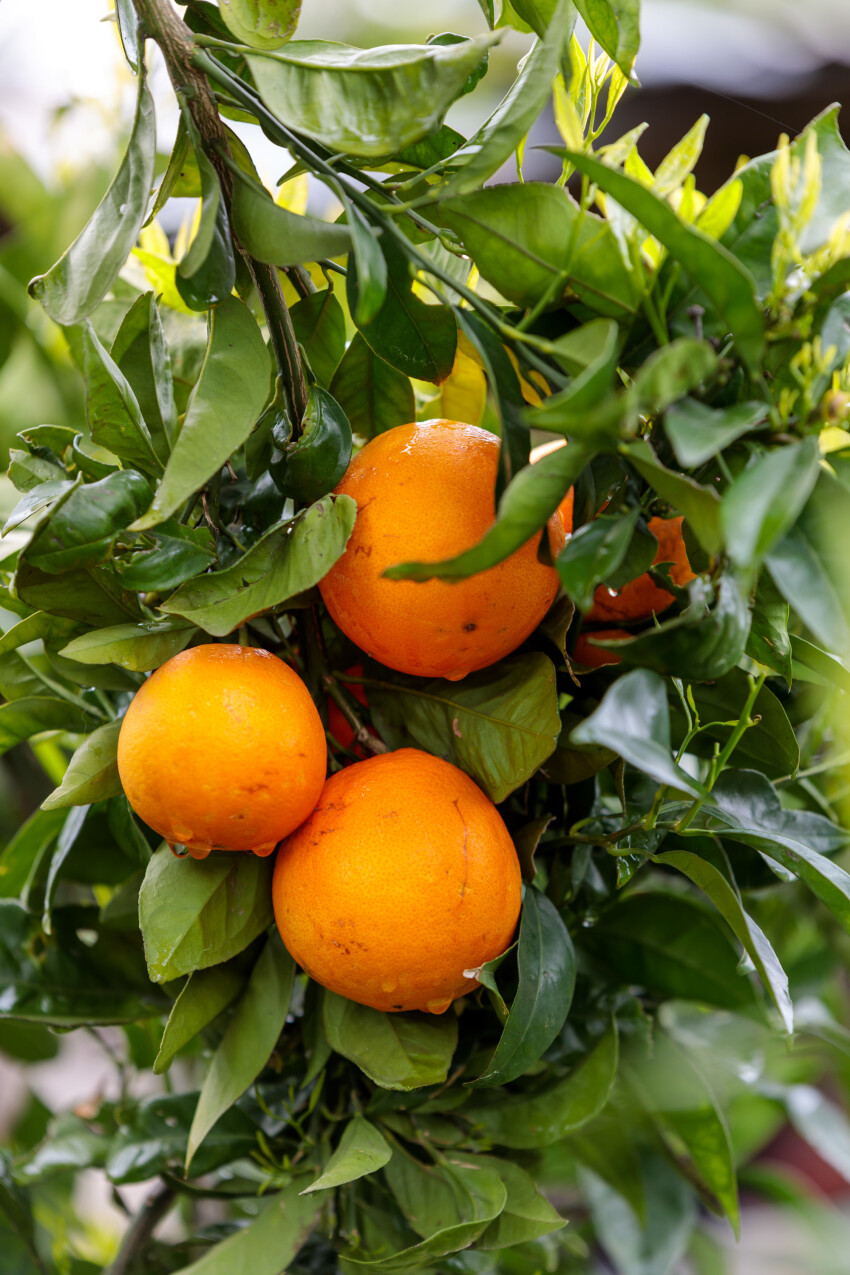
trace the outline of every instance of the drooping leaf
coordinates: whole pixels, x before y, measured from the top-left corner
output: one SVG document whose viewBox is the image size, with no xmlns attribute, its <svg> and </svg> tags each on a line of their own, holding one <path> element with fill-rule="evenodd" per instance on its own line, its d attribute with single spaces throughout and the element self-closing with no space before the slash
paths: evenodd
<svg viewBox="0 0 850 1275">
<path fill-rule="evenodd" d="M 204 525 L 194 528 L 186 527 L 175 519 L 166 522 L 152 532 L 147 533 L 113 558 L 114 570 L 126 588 L 141 592 L 167 592 L 199 574 L 212 564 L 215 554 L 214 542 L 210 529 Z"/>
<path fill-rule="evenodd" d="M 119 1130 L 110 1142 L 104 1168 L 109 1179 L 116 1184 L 143 1182 L 163 1172 L 182 1173 L 189 1129 L 198 1095 L 189 1093 L 151 1095 L 136 1103 L 122 1104 Z M 197 1153 L 193 1164 L 196 1176 L 208 1173 L 236 1158 L 249 1155 L 257 1149 L 257 1128 L 249 1118 L 237 1109 L 231 1109 L 222 1116 Z"/>
<path fill-rule="evenodd" d="M 191 973 L 175 1002 L 168 1019 L 153 1067 L 154 1074 L 161 1074 L 166 1071 L 178 1052 L 232 1003 L 245 985 L 244 976 L 231 961 L 205 969 L 199 969 Z"/>
<path fill-rule="evenodd" d="M 696 1205 L 693 1191 L 683 1177 L 666 1160 L 645 1151 L 641 1157 L 641 1175 L 644 1181 L 646 1208 L 646 1218 L 638 1217 L 626 1199 L 594 1172 L 583 1171 L 580 1176 L 582 1191 L 588 1202 L 596 1231 L 606 1253 L 616 1267 L 633 1275 L 667 1275 L 681 1262 L 693 1230 Z"/>
<path fill-rule="evenodd" d="M 270 891 L 271 862 L 251 854 L 220 854 L 201 861 L 177 859 L 165 844 L 151 857 L 139 897 L 139 919 L 150 977 L 156 982 L 166 982 L 193 971 L 217 965 L 241 951 L 268 926 L 272 918 Z"/>
<path fill-rule="evenodd" d="M 685 398 L 667 408 L 664 418 L 664 428 L 679 464 L 684 468 L 696 468 L 722 451 L 738 438 L 760 426 L 766 419 L 766 405 L 758 402 L 745 402 L 719 409 L 712 408 L 696 399 Z"/>
<path fill-rule="evenodd" d="M 812 491 L 819 472 L 820 456 L 817 440 L 813 437 L 799 443 L 773 450 L 764 454 L 738 474 L 724 494 L 721 512 L 721 519 L 730 558 L 744 568 L 760 561 L 792 527 Z"/>
<path fill-rule="evenodd" d="M 151 490 L 147 480 L 134 469 L 118 471 L 96 482 L 78 485 L 68 492 L 40 522 L 26 549 L 26 559 L 37 571 L 49 574 L 60 574 L 106 559 L 116 536 L 127 527 L 146 507 L 150 499 Z"/>
<path fill-rule="evenodd" d="M 77 749 L 71 759 L 61 785 L 52 792 L 42 804 L 42 809 L 49 810 L 67 806 L 80 806 L 106 799 L 122 791 L 117 766 L 117 743 L 121 722 L 115 721 L 97 728 Z"/>
<path fill-rule="evenodd" d="M 520 1076 L 543 1055 L 562 1028 L 570 1008 L 576 978 L 576 957 L 570 936 L 557 910 L 547 897 L 533 888 L 526 887 L 521 918 L 518 946 L 519 986 L 497 1047 L 483 1075 L 473 1083 L 475 1088 L 506 1084 Z"/>
<path fill-rule="evenodd" d="M 354 432 L 367 440 L 382 432 L 415 420 L 415 396 L 410 380 L 373 352 L 360 332 L 356 333 L 337 368 L 330 383 L 330 391 L 347 416 Z"/>
<path fill-rule="evenodd" d="M 83 340 L 87 417 L 92 437 L 95 443 L 148 473 L 161 473 L 162 465 L 136 397 L 127 379 L 111 355 L 100 342 L 89 321 L 83 327 Z"/>
<path fill-rule="evenodd" d="M 563 588 L 581 611 L 587 611 L 592 608 L 596 587 L 614 574 L 625 558 L 632 541 L 638 518 L 638 511 L 634 510 L 625 515 L 602 515 L 579 528 L 570 537 L 565 548 L 557 558 L 556 564 Z M 648 542 L 644 570 L 651 565 L 654 555 L 652 538 L 647 537 Z"/>
<path fill-rule="evenodd" d="M 62 648 L 61 655 L 84 664 L 114 663 L 128 670 L 142 672 L 156 668 L 186 647 L 197 631 L 196 627 L 181 620 L 168 620 L 133 624 L 125 624 L 98 629 L 74 639 Z"/>
<path fill-rule="evenodd" d="M 232 168 L 234 182 L 231 209 L 234 230 L 239 241 L 256 260 L 281 267 L 317 261 L 346 254 L 350 245 L 350 232 L 347 226 L 328 222 L 295 213 L 277 204 L 265 190 L 234 164 Z"/>
<path fill-rule="evenodd" d="M 373 1082 L 386 1089 L 410 1090 L 433 1084 L 440 1084 L 445 1080 L 457 1042 L 457 1019 L 452 1014 L 430 1015 L 414 1013 L 382 1013 L 326 991 L 323 997 L 323 1023 L 328 1042 L 334 1050 L 356 1064 Z"/>
<path fill-rule="evenodd" d="M 329 388 L 335 372 L 345 352 L 345 319 L 343 310 L 333 290 L 328 288 L 304 297 L 291 308 L 290 313 L 296 337 L 304 349 L 311 368 L 320 385 Z"/>
<path fill-rule="evenodd" d="M 135 242 L 145 217 L 154 175 L 155 143 L 154 108 L 153 101 L 142 76 L 139 80 L 138 100 L 130 140 L 117 174 L 100 204 L 78 237 L 50 270 L 30 283 L 29 290 L 56 322 L 65 325 L 77 324 L 96 308 L 123 266 Z"/>
<path fill-rule="evenodd" d="M 501 1179 L 507 1191 L 507 1199 L 503 1210 L 481 1235 L 477 1245 L 484 1250 L 510 1248 L 562 1229 L 566 1221 L 538 1189 L 531 1175 L 519 1165 L 511 1161 L 477 1154 L 475 1163 L 496 1173 Z"/>
<path fill-rule="evenodd" d="M 554 668 L 546 656 L 536 653 L 513 657 L 458 682 L 395 677 L 389 682 L 370 677 L 368 695 L 379 726 L 398 747 L 408 740 L 454 764 L 469 774 L 494 802 L 500 802 L 533 774 L 553 751 L 560 730 Z"/>
<path fill-rule="evenodd" d="M 265 1066 L 285 1022 L 294 984 L 296 965 L 276 935 L 267 941 L 237 1003 L 223 1038 L 214 1055 L 201 1089 L 187 1144 L 186 1157 L 187 1172 L 201 1143 L 220 1117 L 253 1082 Z"/>
<path fill-rule="evenodd" d="M 268 353 L 255 319 L 241 301 L 231 295 L 210 311 L 208 346 L 200 376 L 190 398 L 183 424 L 150 509 L 132 527 L 141 530 L 157 525 L 169 517 L 213 475 L 248 437 L 268 397 L 271 367 Z"/>
<path fill-rule="evenodd" d="M 233 36 L 240 42 L 261 50 L 275 49 L 286 43 L 292 36 L 297 25 L 301 7 L 301 0 L 222 0 L 219 7 L 223 19 Z"/>
<path fill-rule="evenodd" d="M 88 713 L 81 704 L 75 704 L 66 699 L 43 694 L 24 695 L 0 706 L 0 755 L 4 754 L 21 742 L 45 731 L 66 731 L 83 734 L 97 723 Z"/>
<path fill-rule="evenodd" d="M 333 490 L 347 469 L 351 457 L 352 443 L 351 425 L 341 407 L 329 392 L 313 384 L 309 389 L 299 439 L 285 445 L 280 460 L 272 459 L 271 472 L 276 485 L 282 494 L 301 503 L 312 503 Z"/>
<path fill-rule="evenodd" d="M 766 565 L 778 590 L 819 641 L 829 650 L 842 653 L 850 648 L 850 628 L 834 583 L 825 569 L 818 549 L 802 528 L 797 525 L 768 554 Z"/>
<path fill-rule="evenodd" d="M 746 648 L 747 655 L 784 678 L 790 687 L 792 676 L 791 642 L 788 633 L 789 607 L 787 602 L 782 596 L 767 571 L 762 571 L 759 576 L 753 608 L 751 628 Z"/>
<path fill-rule="evenodd" d="M 192 123 L 188 129 L 193 141 L 201 186 L 201 208 L 197 231 L 175 272 L 175 283 L 181 298 L 190 309 L 202 312 L 230 296 L 235 282 L 236 270 L 228 211 L 222 196 L 219 176 L 205 152 Z"/>
<path fill-rule="evenodd" d="M 279 1192 L 261 1203 L 257 1216 L 246 1226 L 240 1228 L 210 1248 L 197 1260 L 179 1271 L 177 1275 L 224 1275 L 244 1272 L 248 1275 L 278 1275 L 290 1265 L 312 1229 L 321 1201 L 312 1197 L 298 1198 L 304 1178 L 296 1179 Z"/>
<path fill-rule="evenodd" d="M 111 346 L 111 356 L 131 387 L 158 457 L 164 463 L 177 432 L 178 420 L 170 355 L 161 313 L 154 292 L 149 292 L 138 297 L 126 315 Z"/>
<path fill-rule="evenodd" d="M 356 1114 L 346 1125 L 336 1149 L 318 1178 L 303 1190 L 302 1194 L 331 1189 L 375 1172 L 388 1163 L 392 1155 L 392 1149 L 378 1129 L 360 1114 Z"/>
<path fill-rule="evenodd" d="M 226 635 L 250 617 L 280 604 L 318 583 L 343 552 L 354 525 L 356 505 L 352 498 L 344 496 L 326 496 L 287 523 L 274 527 L 241 558 L 224 570 L 202 576 L 183 585 L 159 609 L 181 617 L 216 636 Z"/>
<path fill-rule="evenodd" d="M 428 135 L 438 124 L 486 53 L 493 37 L 480 37 L 452 45 L 400 45 L 364 50 L 319 40 L 291 42 L 278 55 L 247 55 L 246 60 L 263 101 L 283 123 L 328 148 L 362 158 L 387 157 Z"/>
</svg>

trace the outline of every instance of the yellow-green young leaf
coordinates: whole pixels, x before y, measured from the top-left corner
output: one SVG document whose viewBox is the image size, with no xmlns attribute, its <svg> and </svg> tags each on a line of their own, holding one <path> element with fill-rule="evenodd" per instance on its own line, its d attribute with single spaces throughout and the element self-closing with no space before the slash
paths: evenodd
<svg viewBox="0 0 850 1275">
<path fill-rule="evenodd" d="M 176 1054 L 234 1000 L 244 985 L 245 979 L 232 962 L 192 972 L 177 998 L 168 1019 L 153 1067 L 154 1074 L 161 1074 L 167 1070 Z"/>
<path fill-rule="evenodd" d="M 457 1042 L 457 1019 L 453 1014 L 431 1015 L 416 1013 L 384 1013 L 325 991 L 322 1008 L 325 1033 L 331 1048 L 354 1063 L 372 1080 L 383 1088 L 406 1091 L 432 1084 L 440 1084 L 445 1080 Z"/>
<path fill-rule="evenodd" d="M 220 0 L 219 9 L 226 25 L 237 40 L 259 50 L 270 50 L 278 48 L 288 41 L 296 30 L 301 8 L 301 0 Z"/>
<path fill-rule="evenodd" d="M 653 188 L 658 195 L 667 196 L 679 188 L 696 165 L 702 150 L 709 117 L 703 114 L 686 134 L 680 139 L 659 164 L 654 175 Z"/>
<path fill-rule="evenodd" d="M 292 42 L 278 55 L 247 55 L 246 60 L 258 90 L 267 107 L 286 125 L 334 150 L 365 158 L 389 156 L 420 140 L 437 127 L 496 37 L 489 35 L 449 45 L 399 45 L 363 50 L 340 44 L 317 40 Z"/>
<path fill-rule="evenodd" d="M 131 671 L 142 672 L 157 668 L 186 647 L 197 631 L 196 627 L 180 619 L 118 625 L 98 629 L 74 639 L 61 650 L 60 654 L 79 663 L 90 665 L 113 663 Z"/>
<path fill-rule="evenodd" d="M 145 217 L 154 176 L 155 142 L 154 103 L 141 76 L 132 133 L 118 172 L 100 204 L 78 237 L 50 270 L 30 283 L 29 290 L 56 322 L 65 325 L 78 323 L 95 309 L 115 279 L 134 245 Z"/>
<path fill-rule="evenodd" d="M 186 1168 L 188 1172 L 193 1156 L 206 1135 L 220 1117 L 253 1082 L 265 1066 L 284 1026 L 294 984 L 295 970 L 294 962 L 275 933 L 265 945 L 233 1013 L 224 1036 L 214 1055 L 201 1090 L 187 1145 Z"/>
<path fill-rule="evenodd" d="M 301 1194 L 330 1189 L 355 1180 L 378 1170 L 388 1163 L 392 1155 L 392 1149 L 378 1129 L 359 1113 L 346 1125 L 339 1143 L 320 1177 L 304 1189 Z"/>
<path fill-rule="evenodd" d="M 735 178 L 719 189 L 705 205 L 699 214 L 695 224 L 700 231 L 714 239 L 720 239 L 730 227 L 736 216 L 741 204 L 743 193 L 743 182 L 739 179 Z"/>
<path fill-rule="evenodd" d="M 101 726 L 85 739 L 72 756 L 62 783 L 42 804 L 42 809 L 48 810 L 66 806 L 80 806 L 104 800 L 121 792 L 121 783 L 118 775 L 117 747 L 121 721 L 114 721 Z"/>
</svg>

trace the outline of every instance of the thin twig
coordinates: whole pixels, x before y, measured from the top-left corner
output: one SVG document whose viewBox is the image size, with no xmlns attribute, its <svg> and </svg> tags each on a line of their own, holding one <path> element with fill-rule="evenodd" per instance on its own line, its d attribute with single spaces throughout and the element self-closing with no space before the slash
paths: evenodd
<svg viewBox="0 0 850 1275">
<path fill-rule="evenodd" d="M 162 1184 L 153 1191 L 135 1217 L 126 1232 L 115 1260 L 104 1275 L 124 1275 L 132 1269 L 147 1247 L 158 1224 L 174 1204 L 176 1197 L 174 1190 L 169 1186 Z"/>
</svg>

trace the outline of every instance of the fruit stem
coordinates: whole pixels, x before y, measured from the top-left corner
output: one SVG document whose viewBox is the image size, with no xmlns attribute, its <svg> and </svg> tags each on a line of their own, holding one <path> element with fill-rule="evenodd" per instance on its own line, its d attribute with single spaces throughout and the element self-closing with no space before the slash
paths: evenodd
<svg viewBox="0 0 850 1275">
<path fill-rule="evenodd" d="M 374 755 L 387 753 L 388 747 L 368 729 L 352 706 L 352 700 L 338 682 L 332 673 L 325 673 L 323 677 L 323 684 L 328 694 L 343 714 L 354 732 L 356 743 Z"/>
</svg>

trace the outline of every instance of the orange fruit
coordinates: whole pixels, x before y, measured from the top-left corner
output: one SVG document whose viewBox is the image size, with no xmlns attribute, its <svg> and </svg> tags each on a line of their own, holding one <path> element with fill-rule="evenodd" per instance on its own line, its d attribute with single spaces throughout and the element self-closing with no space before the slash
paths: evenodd
<svg viewBox="0 0 850 1275">
<path fill-rule="evenodd" d="M 572 533 L 573 519 L 574 491 L 571 486 L 557 508 L 561 516 L 565 533 Z M 531 450 L 529 460 L 529 464 L 534 464 L 542 458 L 566 445 L 566 440 L 560 438 L 553 441 L 541 444 Z"/>
<path fill-rule="evenodd" d="M 266 855 L 309 815 L 322 791 L 326 770 L 326 741 L 320 717 L 303 681 L 281 660 L 267 651 L 234 645 L 207 644 L 178 653 L 155 671 L 135 695 L 123 720 L 118 742 L 118 767 L 123 788 L 133 809 L 147 824 L 173 844 L 184 844 L 196 859 L 206 857 L 212 848 Z"/>
<path fill-rule="evenodd" d="M 595 645 L 588 639 L 599 639 L 604 641 L 628 638 L 633 635 L 622 629 L 601 629 L 586 633 L 582 632 L 577 639 L 574 647 L 573 658 L 576 663 L 590 669 L 621 663 L 621 658 L 612 651 Z"/>
<path fill-rule="evenodd" d="M 650 618 L 653 614 L 665 610 L 674 600 L 671 593 L 654 582 L 647 572 L 616 590 L 600 585 L 595 592 L 593 605 L 585 618 L 591 621 L 636 621 Z M 695 577 L 689 563 L 681 528 L 684 519 L 680 516 L 666 520 L 655 516 L 649 520 L 648 527 L 659 543 L 653 564 L 671 562 L 670 576 L 675 584 L 683 586 Z"/>
<path fill-rule="evenodd" d="M 406 673 L 457 680 L 504 657 L 521 644 L 545 615 L 558 590 L 557 571 L 537 560 L 542 531 L 504 561 L 482 573 L 457 582 L 392 580 L 383 577 L 385 568 L 409 560 L 436 561 L 454 556 L 474 546 L 492 525 L 495 515 L 494 493 L 500 440 L 476 426 L 443 419 L 399 426 L 372 438 L 353 460 L 335 491 L 353 496 L 358 506 L 357 521 L 345 552 L 320 583 L 321 594 L 334 621 L 353 642 L 384 665 Z M 557 513 L 547 524 L 553 555 L 563 547 L 565 531 Z"/>
<path fill-rule="evenodd" d="M 495 806 L 470 778 L 451 764 L 416 749 L 401 749 L 351 765 L 329 777 L 313 814 L 279 849 L 273 880 L 273 903 L 279 931 L 290 954 L 316 982 L 343 996 L 382 1011 L 421 1010 L 441 1014 L 453 1000 L 478 986 L 473 972 L 510 946 L 520 910 L 521 875 L 513 842 Z"/>
<path fill-rule="evenodd" d="M 360 745 L 355 745 L 355 733 L 350 723 L 334 700 L 328 697 L 328 730 L 338 744 L 347 749 L 354 747 L 354 751 L 360 756 L 364 755 Z M 343 688 L 362 706 L 369 707 L 364 685 L 357 683 L 351 683 L 343 682 Z M 357 664 L 345 669 L 343 673 L 356 677 L 362 677 L 364 671 L 362 665 Z"/>
</svg>

